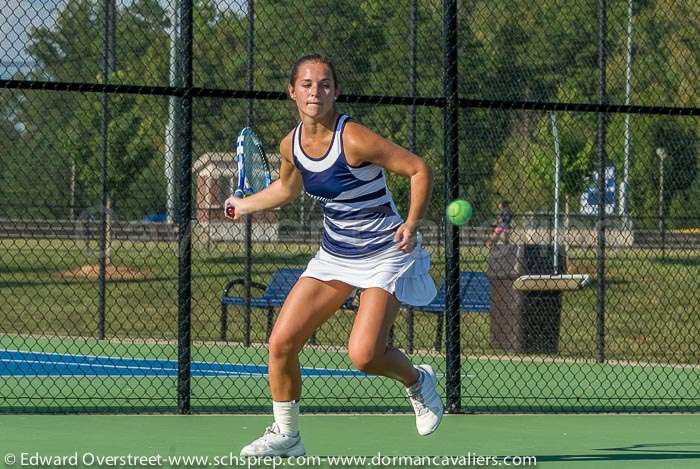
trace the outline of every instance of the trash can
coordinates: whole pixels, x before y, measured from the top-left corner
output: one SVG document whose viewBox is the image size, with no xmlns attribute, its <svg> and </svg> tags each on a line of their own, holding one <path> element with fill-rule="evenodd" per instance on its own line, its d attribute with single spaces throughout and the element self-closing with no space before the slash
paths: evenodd
<svg viewBox="0 0 700 469">
<path fill-rule="evenodd" d="M 487 276 L 491 285 L 490 329 L 492 346 L 509 352 L 528 353 L 557 353 L 560 328 L 561 306 L 561 291 L 521 291 L 513 289 L 513 281 L 522 275 L 545 274 L 554 274 L 553 249 L 552 245 L 528 245 L 496 245 L 491 249 L 488 260 Z M 559 252 L 558 273 L 566 271 L 564 251 L 560 248 Z"/>
</svg>

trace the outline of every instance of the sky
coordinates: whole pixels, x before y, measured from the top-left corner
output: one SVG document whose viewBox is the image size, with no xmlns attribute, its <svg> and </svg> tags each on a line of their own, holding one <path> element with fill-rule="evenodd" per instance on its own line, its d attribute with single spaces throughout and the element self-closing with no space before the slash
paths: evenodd
<svg viewBox="0 0 700 469">
<path fill-rule="evenodd" d="M 54 24 L 57 7 L 65 5 L 67 0 L 5 0 L 0 3 L 0 78 L 10 78 L 17 69 L 31 66 L 31 62 L 26 53 L 25 48 L 28 38 L 28 34 L 32 26 L 46 26 L 50 27 Z"/>
<path fill-rule="evenodd" d="M 0 78 L 10 78 L 19 69 L 26 69 L 32 66 L 31 59 L 26 52 L 25 48 L 28 40 L 28 34 L 32 27 L 52 27 L 55 22 L 57 12 L 64 8 L 70 0 L 0 0 Z M 239 11 L 245 11 L 246 0 L 218 0 L 219 8 L 233 8 Z M 128 6 L 134 0 L 115 0 L 118 7 Z M 165 6 L 172 5 L 173 0 L 160 0 L 161 5 Z"/>
</svg>

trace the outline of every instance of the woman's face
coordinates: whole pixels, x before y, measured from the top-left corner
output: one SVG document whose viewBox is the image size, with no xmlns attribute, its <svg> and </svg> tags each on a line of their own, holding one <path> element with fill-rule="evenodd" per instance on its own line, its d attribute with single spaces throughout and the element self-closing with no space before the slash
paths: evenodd
<svg viewBox="0 0 700 469">
<path fill-rule="evenodd" d="M 300 114 L 305 115 L 311 118 L 319 119 L 334 111 L 334 101 L 339 92 L 334 83 L 332 73 L 329 67 L 322 63 L 309 61 L 300 65 L 298 71 L 294 85 L 289 87 L 289 95 L 295 102 Z"/>
</svg>

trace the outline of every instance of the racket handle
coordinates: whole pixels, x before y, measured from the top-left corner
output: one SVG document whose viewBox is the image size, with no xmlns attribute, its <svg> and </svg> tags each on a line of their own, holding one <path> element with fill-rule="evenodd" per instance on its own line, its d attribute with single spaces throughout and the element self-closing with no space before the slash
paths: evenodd
<svg viewBox="0 0 700 469">
<path fill-rule="evenodd" d="M 235 208 L 234 206 L 230 206 L 226 208 L 226 215 L 231 218 L 234 218 L 235 214 Z M 234 197 L 241 198 L 242 198 L 244 194 L 242 190 L 239 188 L 237 188 L 234 193 Z"/>
</svg>

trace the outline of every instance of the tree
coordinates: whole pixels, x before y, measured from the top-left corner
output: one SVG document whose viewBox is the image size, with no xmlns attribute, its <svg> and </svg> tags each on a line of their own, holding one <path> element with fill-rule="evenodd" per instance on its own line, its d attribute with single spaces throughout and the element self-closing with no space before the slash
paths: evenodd
<svg viewBox="0 0 700 469">
<path fill-rule="evenodd" d="M 694 31 L 700 28 L 699 6 L 694 2 L 678 5 L 667 0 L 650 0 L 641 3 L 635 17 L 634 66 L 632 104 L 675 106 L 700 106 L 700 95 L 696 92 L 697 71 L 700 67 L 700 59 L 691 39 Z M 672 217 L 687 217 L 700 215 L 700 205 L 690 198 L 697 176 L 698 157 L 696 143 L 700 125 L 696 119 L 653 116 L 632 116 L 632 160 L 630 198 L 630 207 L 639 228 L 651 228 L 655 226 L 658 212 L 658 191 L 659 163 L 656 148 L 664 148 L 668 157 L 664 162 L 665 213 Z M 622 96 L 624 85 L 622 74 L 618 74 L 610 85 L 618 97 Z M 612 156 L 620 163 L 621 157 L 618 152 Z M 673 14 L 659 14 L 660 11 L 673 11 Z M 689 202 L 681 203 L 679 199 L 685 199 Z M 612 63 L 621 63 L 619 58 Z"/>
<path fill-rule="evenodd" d="M 535 7 L 504 2 L 476 2 L 471 16 L 466 22 L 480 42 L 480 46 L 471 48 L 465 57 L 480 57 L 481 67 L 473 63 L 459 78 L 469 86 L 462 93 L 467 96 L 477 98 L 538 101 L 549 100 L 574 101 L 579 97 L 586 101 L 591 99 L 595 60 L 595 7 L 588 4 L 576 7 L 558 0 L 540 3 Z M 478 118 L 466 125 L 478 134 L 470 138 L 471 147 L 467 151 L 481 150 L 479 156 L 471 160 L 482 161 L 471 177 L 476 183 L 474 191 L 481 198 L 481 211 L 489 220 L 499 198 L 509 199 L 516 214 L 550 207 L 554 154 L 549 119 L 545 112 L 490 109 L 478 112 L 468 111 Z M 574 122 L 559 114 L 561 129 Z"/>
<path fill-rule="evenodd" d="M 535 6 L 480 0 L 459 7 L 459 51 L 460 97 L 597 102 L 597 5 L 548 0 Z M 299 15 L 300 2 L 260 0 L 255 2 L 254 89 L 286 91 L 289 68 L 300 55 L 318 51 L 336 59 L 342 92 L 381 95 L 409 94 L 410 7 L 373 0 L 358 3 L 330 0 L 317 5 L 313 15 Z M 99 95 L 26 91 L 16 105 L 17 121 L 26 125 L 26 131 L 13 137 L 11 154 L 0 163 L 5 169 L 13 165 L 12 195 L 16 206 L 34 200 L 37 185 L 50 206 L 37 208 L 30 215 L 65 217 L 70 196 L 71 166 L 76 165 L 78 205 L 94 206 L 99 199 Z M 553 151 L 546 112 L 467 109 L 460 112 L 461 195 L 472 200 L 477 216 L 493 211 L 495 197 L 505 196 L 514 200 L 516 212 L 546 208 L 549 198 L 532 195 L 549 192 L 547 163 Z M 674 5 L 670 0 L 635 1 L 633 104 L 698 105 L 699 96 L 693 89 L 700 60 L 689 38 L 699 25 L 697 4 Z M 163 161 L 167 98 L 111 95 L 109 188 L 122 215 L 134 217 L 165 208 Z M 28 50 L 38 64 L 31 78 L 94 82 L 100 79 L 102 55 L 102 0 L 78 0 L 65 3 L 53 27 L 33 29 Z M 244 8 L 224 8 L 214 0 L 197 0 L 194 11 L 194 70 L 196 86 L 235 89 L 246 89 L 247 19 Z M 168 17 L 158 0 L 136 0 L 119 7 L 117 39 L 118 75 L 109 77 L 112 82 L 168 84 Z M 695 119 L 679 120 L 677 126 L 666 129 L 659 118 L 633 116 L 631 211 L 636 217 L 655 216 L 654 153 L 658 140 L 691 140 L 700 130 Z M 232 136 L 246 121 L 248 101 L 229 99 L 195 99 L 193 111 L 194 127 L 193 154 L 232 150 Z M 442 96 L 442 11 L 433 1 L 418 0 L 418 96 Z M 565 170 L 577 178 L 595 144 L 595 123 L 586 114 L 558 113 L 561 138 Z M 440 108 L 418 107 L 416 152 L 432 164 L 436 175 L 433 201 L 436 205 L 444 192 L 443 117 Z M 343 103 L 338 107 L 402 146 L 408 146 L 410 108 L 406 106 L 372 106 Z M 626 38 L 622 19 L 626 18 L 626 2 L 609 4 L 608 92 L 611 102 L 623 102 L 625 93 Z M 255 100 L 253 124 L 273 153 L 277 143 L 296 122 L 294 106 L 288 102 Z M 696 152 L 673 150 L 680 155 L 677 187 L 670 201 L 689 194 L 695 183 Z M 609 116 L 607 155 L 621 174 L 623 122 L 621 114 Z M 389 184 L 403 212 L 408 204 L 408 183 L 400 177 L 390 177 Z M 145 190 L 150 195 L 147 202 L 139 195 Z M 577 189 L 572 185 L 566 189 L 571 196 Z M 517 195 L 528 193 L 519 205 Z M 674 9 L 675 15 L 656 14 Z"/>
<path fill-rule="evenodd" d="M 662 163 L 664 172 L 663 195 L 664 206 L 663 211 L 668 217 L 680 217 L 681 226 L 686 223 L 693 227 L 698 221 L 686 220 L 694 214 L 699 208 L 692 205 L 698 202 L 690 198 L 694 183 L 697 178 L 698 164 L 697 134 L 694 127 L 688 123 L 678 119 L 667 118 L 653 123 L 650 129 L 652 134 L 650 140 L 649 151 L 639 157 L 640 163 L 646 170 L 647 181 L 640 181 L 638 189 L 644 196 L 643 206 L 646 212 L 651 214 L 658 210 L 658 196 L 660 188 L 660 167 Z M 659 163 L 659 152 L 666 157 Z"/>
<path fill-rule="evenodd" d="M 560 195 L 565 201 L 566 206 L 572 201 L 578 202 L 578 198 L 589 184 L 589 177 L 592 173 L 596 154 L 595 141 L 590 130 L 595 128 L 596 122 L 595 116 L 591 115 L 578 116 L 566 113 L 561 113 L 556 116 L 557 121 L 558 141 L 560 157 Z M 532 178 L 537 189 L 533 188 L 528 193 L 530 197 L 541 197 L 543 207 L 553 209 L 553 201 L 555 186 L 555 161 L 556 155 L 554 137 L 550 119 L 542 119 L 533 147 L 532 162 L 528 173 Z"/>
<path fill-rule="evenodd" d="M 20 135 L 13 118 L 14 110 L 17 104 L 15 94 L 7 90 L 0 91 L 0 217 L 13 217 L 16 207 L 12 207 L 16 200 L 13 194 L 17 190 L 14 181 L 13 175 L 17 170 L 19 163 L 15 154 L 16 143 Z"/>
<path fill-rule="evenodd" d="M 77 206 L 99 205 L 101 148 L 100 123 L 102 111 L 98 94 L 28 92 L 18 112 L 18 119 L 27 124 L 27 131 L 22 138 L 21 152 L 31 175 L 42 177 L 46 172 L 56 182 L 47 197 L 57 205 L 50 213 L 61 218 L 67 215 L 71 166 L 75 165 Z M 54 28 L 37 28 L 32 33 L 32 42 L 28 50 L 37 62 L 37 67 L 32 73 L 33 78 L 47 77 L 60 81 L 101 81 L 103 4 L 95 0 L 80 0 L 68 3 L 59 13 Z M 165 109 L 162 98 L 133 95 L 110 95 L 109 147 L 107 188 L 116 205 L 132 196 L 130 186 L 162 151 Z M 125 8 L 120 9 L 117 16 L 117 60 L 119 71 L 110 77 L 111 82 L 137 83 L 144 80 L 162 83 L 167 76 L 167 59 L 161 52 L 167 44 L 164 30 L 152 26 L 165 26 L 164 12 L 156 0 L 140 0 Z"/>
</svg>

